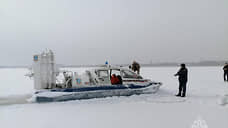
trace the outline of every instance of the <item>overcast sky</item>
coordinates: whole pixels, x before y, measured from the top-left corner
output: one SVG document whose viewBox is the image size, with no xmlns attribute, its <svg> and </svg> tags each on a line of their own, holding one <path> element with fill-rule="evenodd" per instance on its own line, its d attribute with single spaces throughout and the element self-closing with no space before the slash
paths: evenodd
<svg viewBox="0 0 228 128">
<path fill-rule="evenodd" d="M 0 65 L 30 65 L 32 62 L 32 56 L 42 51 L 47 48 L 51 49 L 55 52 L 57 64 L 103 64 L 107 60 L 113 64 L 126 64 L 136 60 L 142 63 L 159 62 L 179 62 L 207 60 L 228 60 L 228 0 L 0 0 Z"/>
</svg>

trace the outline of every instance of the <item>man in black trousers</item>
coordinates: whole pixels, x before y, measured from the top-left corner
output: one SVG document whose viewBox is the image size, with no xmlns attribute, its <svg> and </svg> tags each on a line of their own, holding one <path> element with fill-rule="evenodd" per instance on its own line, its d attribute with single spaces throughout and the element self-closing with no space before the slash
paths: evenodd
<svg viewBox="0 0 228 128">
<path fill-rule="evenodd" d="M 186 64 L 182 64 L 180 65 L 181 67 L 179 70 L 174 76 L 178 76 L 179 84 L 179 93 L 175 96 L 179 96 L 184 97 L 186 96 L 186 86 L 188 78 L 188 71 L 185 65 Z"/>
</svg>

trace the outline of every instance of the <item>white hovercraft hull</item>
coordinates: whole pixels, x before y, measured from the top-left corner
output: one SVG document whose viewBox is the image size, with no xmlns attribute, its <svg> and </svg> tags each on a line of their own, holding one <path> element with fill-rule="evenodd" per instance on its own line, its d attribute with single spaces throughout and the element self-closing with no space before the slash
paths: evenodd
<svg viewBox="0 0 228 128">
<path fill-rule="evenodd" d="M 127 96 L 143 94 L 148 93 L 156 93 L 159 89 L 161 85 L 161 83 L 155 83 L 151 82 L 145 85 L 137 85 L 133 84 L 129 85 L 114 85 L 95 87 L 72 88 L 66 89 L 55 89 L 40 91 L 36 92 L 36 93 L 33 97 L 33 99 L 34 101 L 39 103 L 46 102 L 57 102 L 73 100 L 89 99 L 94 98 L 100 98 L 116 96 Z"/>
</svg>

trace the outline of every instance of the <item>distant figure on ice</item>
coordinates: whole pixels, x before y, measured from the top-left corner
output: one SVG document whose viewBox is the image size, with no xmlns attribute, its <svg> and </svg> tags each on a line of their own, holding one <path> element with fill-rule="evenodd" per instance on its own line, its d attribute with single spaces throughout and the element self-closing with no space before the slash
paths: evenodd
<svg viewBox="0 0 228 128">
<path fill-rule="evenodd" d="M 133 71 L 136 72 L 136 70 L 138 75 L 140 72 L 140 64 L 138 62 L 134 61 L 133 60 L 132 66 L 131 66 Z"/>
<path fill-rule="evenodd" d="M 179 78 L 178 77 L 179 83 L 179 93 L 175 96 L 179 96 L 184 97 L 186 96 L 186 87 L 188 76 L 188 71 L 185 65 L 186 64 L 182 64 L 180 65 L 181 67 L 179 70 L 174 76 L 178 76 Z"/>
<path fill-rule="evenodd" d="M 223 67 L 224 73 L 224 81 L 228 81 L 228 63 L 225 63 L 225 66 Z"/>
</svg>

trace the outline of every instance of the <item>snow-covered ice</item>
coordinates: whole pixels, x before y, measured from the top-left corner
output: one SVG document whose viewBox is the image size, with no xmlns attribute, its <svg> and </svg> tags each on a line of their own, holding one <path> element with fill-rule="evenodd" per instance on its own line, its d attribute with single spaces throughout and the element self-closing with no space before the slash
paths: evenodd
<svg viewBox="0 0 228 128">
<path fill-rule="evenodd" d="M 82 128 L 137 128 L 141 127 L 146 128 L 228 128 L 228 105 L 219 105 L 227 100 L 223 96 L 228 94 L 228 83 L 223 81 L 223 72 L 221 67 L 189 67 L 189 79 L 186 98 L 181 98 L 173 96 L 177 93 L 178 87 L 178 83 L 177 78 L 172 75 L 175 74 L 179 67 L 144 67 L 141 72 L 145 78 L 149 78 L 155 81 L 159 81 L 163 83 L 159 91 L 155 94 L 134 95 L 129 97 L 110 97 L 97 99 L 81 100 L 64 102 L 40 104 L 36 103 L 29 103 L 25 100 L 34 92 L 33 87 L 33 81 L 23 76 L 28 72 L 27 69 L 0 69 L 0 79 L 1 83 L 0 88 L 0 124 L 1 128 L 64 128 L 62 127 L 73 128 L 77 127 Z M 85 68 L 74 68 L 71 70 L 82 72 Z"/>
</svg>

